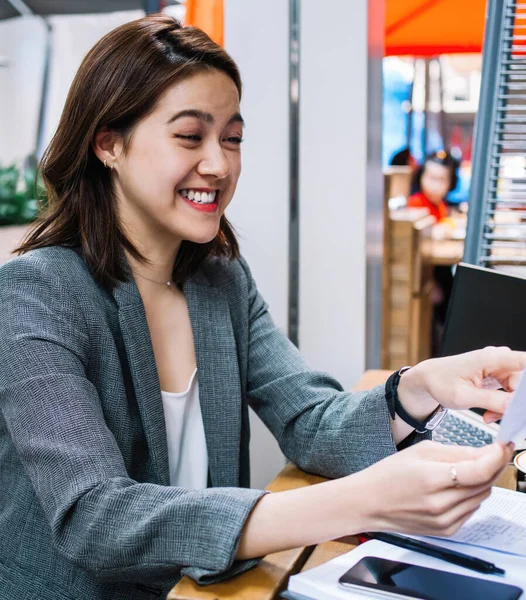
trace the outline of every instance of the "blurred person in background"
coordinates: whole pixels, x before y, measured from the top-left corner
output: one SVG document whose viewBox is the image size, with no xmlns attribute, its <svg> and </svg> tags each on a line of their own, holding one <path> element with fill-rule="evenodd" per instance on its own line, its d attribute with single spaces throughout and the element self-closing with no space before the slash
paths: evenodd
<svg viewBox="0 0 526 600">
<path fill-rule="evenodd" d="M 447 195 L 457 187 L 458 181 L 458 161 L 449 153 L 442 150 L 427 156 L 422 166 L 417 169 L 414 175 L 412 186 L 413 194 L 408 198 L 407 207 L 427 208 L 431 215 L 435 217 L 437 224 L 433 233 L 433 238 L 448 238 L 455 227 L 455 222 L 449 218 L 450 209 L 447 203 Z M 437 356 L 440 352 L 440 346 L 443 334 L 448 306 L 453 284 L 453 274 L 450 266 L 434 266 L 434 273 L 435 286 L 433 293 L 432 355 Z"/>
<path fill-rule="evenodd" d="M 408 198 L 407 207 L 426 207 L 439 223 L 445 221 L 449 215 L 449 208 L 447 202 L 447 195 L 457 187 L 458 181 L 458 161 L 445 151 L 439 151 L 426 157 L 424 163 L 415 172 L 412 184 L 412 195 Z"/>
</svg>

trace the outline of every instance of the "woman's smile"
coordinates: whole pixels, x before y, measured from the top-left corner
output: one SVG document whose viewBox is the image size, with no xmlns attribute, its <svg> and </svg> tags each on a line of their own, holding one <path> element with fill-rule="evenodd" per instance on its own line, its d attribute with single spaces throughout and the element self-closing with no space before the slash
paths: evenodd
<svg viewBox="0 0 526 600">
<path fill-rule="evenodd" d="M 177 190 L 185 202 L 193 208 L 201 212 L 210 213 L 217 212 L 219 204 L 219 190 L 211 188 L 184 188 L 186 189 Z"/>
</svg>

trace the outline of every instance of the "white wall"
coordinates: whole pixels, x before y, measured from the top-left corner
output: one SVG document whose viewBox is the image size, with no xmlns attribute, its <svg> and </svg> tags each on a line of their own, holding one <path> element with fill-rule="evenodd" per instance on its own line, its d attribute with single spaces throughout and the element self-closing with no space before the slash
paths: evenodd
<svg viewBox="0 0 526 600">
<path fill-rule="evenodd" d="M 381 320 L 382 186 L 381 166 L 381 66 L 368 59 L 369 47 L 381 57 L 384 0 L 300 0 L 300 266 L 299 347 L 312 366 L 329 372 L 350 389 L 368 366 L 378 366 Z M 239 64 L 246 89 L 242 109 L 247 122 L 246 141 L 243 150 L 244 172 L 228 214 L 242 236 L 242 249 L 278 324 L 286 330 L 288 297 L 288 224 L 289 210 L 288 111 L 289 1 L 270 0 L 263 5 L 239 0 L 225 2 L 225 47 Z M 284 463 L 272 437 L 257 419 L 253 418 L 252 463 L 253 486 L 265 485 Z"/>
<path fill-rule="evenodd" d="M 0 163 L 9 163 L 16 159 L 22 159 L 37 149 L 39 156 L 49 142 L 56 129 L 71 82 L 85 54 L 102 36 L 119 25 L 145 15 L 143 10 L 87 15 L 69 15 L 51 16 L 48 20 L 52 28 L 48 88 L 44 113 L 44 133 L 40 148 L 36 148 L 37 134 L 42 87 L 46 41 L 46 30 L 41 18 L 26 16 L 0 21 L 0 55 L 9 58 L 9 66 L 0 68 Z"/>
<path fill-rule="evenodd" d="M 345 388 L 351 388 L 365 369 L 366 267 L 366 247 L 367 97 L 367 0 L 328 0 L 321 6 L 318 0 L 302 0 L 300 18 L 300 136 L 301 142 L 300 165 L 300 348 L 311 364 L 336 376 Z"/>
<path fill-rule="evenodd" d="M 288 257 L 289 177 L 288 148 L 289 144 L 288 121 L 288 2 L 273 0 L 265 2 L 264 10 L 257 10 L 244 0 L 229 0 L 225 5 L 225 46 L 240 68 L 244 88 L 241 108 L 246 125 L 243 147 L 243 169 L 234 201 L 230 206 L 228 214 L 241 238 L 242 251 L 250 264 L 259 286 L 271 308 L 274 319 L 285 330 L 287 325 Z M 269 27 L 262 26 L 264 15 Z"/>
<path fill-rule="evenodd" d="M 46 35 L 45 27 L 40 19 L 27 16 L 0 21 L 0 56 L 8 58 L 8 66 L 0 68 L 0 164 L 9 164 L 16 160 L 23 159 L 35 150 L 42 84 Z"/>
<path fill-rule="evenodd" d="M 50 63 L 50 70 L 44 126 L 43 145 L 42 150 L 47 146 L 57 128 L 70 85 L 84 57 L 94 44 L 107 33 L 120 25 L 144 16 L 144 11 L 123 11 L 111 13 L 80 15 L 59 15 L 48 18 L 52 28 L 52 47 Z"/>
<path fill-rule="evenodd" d="M 225 4 L 225 46 L 239 66 L 244 84 L 244 92 L 241 109 L 246 125 L 243 147 L 243 170 L 235 197 L 227 213 L 241 238 L 241 248 L 251 267 L 259 288 L 269 305 L 275 321 L 285 331 L 287 326 L 288 270 L 288 145 L 288 2 L 283 0 L 266 0 L 264 4 L 248 2 L 244 0 L 228 0 Z M 251 430 L 252 486 L 264 487 L 286 463 L 274 439 L 261 422 L 251 411 Z"/>
</svg>

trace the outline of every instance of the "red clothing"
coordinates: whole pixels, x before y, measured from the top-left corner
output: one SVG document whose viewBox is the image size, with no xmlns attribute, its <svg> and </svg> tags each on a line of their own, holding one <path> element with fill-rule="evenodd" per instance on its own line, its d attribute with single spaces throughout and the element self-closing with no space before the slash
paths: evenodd
<svg viewBox="0 0 526 600">
<path fill-rule="evenodd" d="M 433 203 L 421 192 L 414 194 L 408 198 L 407 207 L 424 207 L 429 209 L 430 213 L 435 217 L 438 222 L 444 219 L 448 216 L 448 209 L 446 204 L 443 200 L 437 205 Z"/>
</svg>

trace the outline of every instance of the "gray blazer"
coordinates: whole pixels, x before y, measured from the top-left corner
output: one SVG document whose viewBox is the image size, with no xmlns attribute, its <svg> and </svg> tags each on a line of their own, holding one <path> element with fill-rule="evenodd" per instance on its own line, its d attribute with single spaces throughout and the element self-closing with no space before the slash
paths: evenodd
<svg viewBox="0 0 526 600">
<path fill-rule="evenodd" d="M 163 597 L 184 573 L 203 583 L 219 581 L 247 569 L 258 561 L 234 561 L 242 527 L 263 491 L 249 488 L 249 405 L 253 407 L 276 437 L 285 455 L 305 470 L 336 478 L 363 468 L 395 451 L 383 387 L 356 394 L 347 393 L 328 375 L 312 371 L 272 321 L 244 261 L 211 260 L 184 286 L 194 335 L 201 404 L 209 457 L 209 489 L 199 491 L 170 487 L 165 426 L 159 382 L 143 304 L 134 280 L 119 286 L 112 295 L 97 284 L 82 257 L 74 250 L 51 246 L 14 259 L 0 268 L 0 596 L 1 600 L 140 600 Z"/>
</svg>

